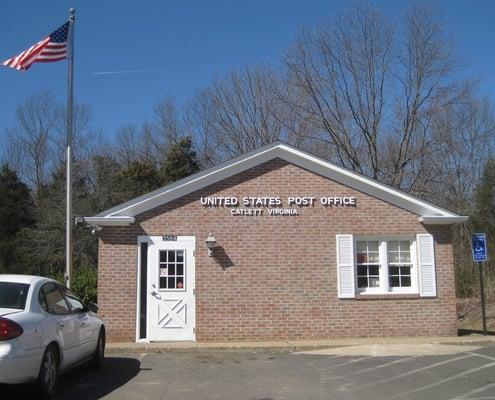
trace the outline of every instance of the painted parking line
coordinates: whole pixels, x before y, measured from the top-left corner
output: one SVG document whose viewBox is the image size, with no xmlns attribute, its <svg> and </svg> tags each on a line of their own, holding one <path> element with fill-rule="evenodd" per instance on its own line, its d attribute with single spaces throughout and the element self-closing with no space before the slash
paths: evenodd
<svg viewBox="0 0 495 400">
<path fill-rule="evenodd" d="M 472 352 L 466 352 L 469 354 L 483 358 L 493 361 L 495 361 L 495 357 L 491 357 L 483 354 Z"/>
<path fill-rule="evenodd" d="M 438 386 L 456 379 L 466 375 L 474 373 L 484 369 L 489 368 L 495 366 L 495 361 L 487 364 L 453 375 L 449 377 L 432 383 L 409 391 L 400 393 L 388 398 L 390 399 L 394 399 L 403 397 L 411 394 L 420 392 L 430 388 Z"/>
<path fill-rule="evenodd" d="M 376 370 L 378 369 L 385 368 L 389 366 L 404 362 L 411 361 L 417 358 L 416 356 L 411 356 L 413 357 L 406 357 L 386 363 L 371 367 L 352 372 L 344 375 L 338 376 L 334 376 L 334 379 L 341 379 L 358 374 Z"/>
<path fill-rule="evenodd" d="M 472 390 L 461 395 L 455 397 L 449 400 L 465 400 L 486 399 L 490 398 L 495 400 L 495 396 L 471 397 L 474 395 L 476 395 L 484 392 L 491 388 L 495 387 L 495 383 L 490 383 L 478 388 L 476 388 Z"/>
<path fill-rule="evenodd" d="M 325 368 L 325 370 L 327 370 L 335 368 L 340 367 L 351 364 L 359 362 L 365 360 L 373 358 L 374 357 L 361 357 L 363 358 L 353 359 L 355 360 L 346 361 L 346 362 L 330 366 Z"/>
<path fill-rule="evenodd" d="M 414 369 L 410 371 L 390 377 L 379 381 L 375 381 L 358 387 L 360 389 L 365 387 L 374 386 L 380 384 L 385 383 L 411 375 L 430 369 L 438 367 L 443 365 L 461 360 L 466 358 L 473 357 L 473 354 L 468 354 L 458 357 L 457 357 L 436 363 L 423 367 Z"/>
</svg>

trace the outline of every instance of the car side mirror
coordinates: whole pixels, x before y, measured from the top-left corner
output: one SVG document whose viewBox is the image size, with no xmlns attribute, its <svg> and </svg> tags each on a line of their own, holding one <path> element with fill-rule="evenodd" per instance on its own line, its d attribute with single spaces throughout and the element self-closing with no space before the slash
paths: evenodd
<svg viewBox="0 0 495 400">
<path fill-rule="evenodd" d="M 98 304 L 92 303 L 91 302 L 87 304 L 87 310 L 94 313 L 97 313 L 99 308 L 97 305 Z"/>
</svg>

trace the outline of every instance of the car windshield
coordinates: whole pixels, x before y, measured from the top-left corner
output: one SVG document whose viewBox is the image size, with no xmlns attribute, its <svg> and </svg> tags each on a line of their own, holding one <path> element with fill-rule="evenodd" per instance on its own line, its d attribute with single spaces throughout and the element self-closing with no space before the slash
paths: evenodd
<svg viewBox="0 0 495 400">
<path fill-rule="evenodd" d="M 25 308 L 26 300 L 29 288 L 28 284 L 21 283 L 7 282 L 0 282 L 0 308 L 23 309 Z"/>
</svg>

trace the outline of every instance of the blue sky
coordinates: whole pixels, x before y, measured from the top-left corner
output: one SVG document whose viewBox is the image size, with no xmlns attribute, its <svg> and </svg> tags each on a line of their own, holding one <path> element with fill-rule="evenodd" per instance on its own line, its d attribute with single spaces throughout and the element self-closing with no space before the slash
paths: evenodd
<svg viewBox="0 0 495 400">
<path fill-rule="evenodd" d="M 235 67 L 262 62 L 276 64 L 285 50 L 293 41 L 300 27 L 332 16 L 348 2 L 341 0 L 234 0 L 142 0 L 138 1 L 120 0 L 62 0 L 38 1 L 0 0 L 0 61 L 21 52 L 66 21 L 69 7 L 75 7 L 77 11 L 75 85 L 76 100 L 90 105 L 93 113 L 93 126 L 102 128 L 107 136 L 113 135 L 118 127 L 126 123 L 139 124 L 152 117 L 152 105 L 169 93 L 181 103 L 192 97 L 197 90 L 208 85 L 215 75 L 222 76 Z M 462 76 L 481 79 L 480 92 L 495 101 L 495 1 L 438 0 L 434 3 L 443 13 L 447 29 L 455 39 L 459 55 L 467 65 Z M 0 129 L 13 124 L 16 107 L 31 95 L 46 90 L 52 91 L 60 103 L 66 100 L 66 61 L 52 64 L 36 64 L 27 72 L 22 73 L 4 67 L 0 68 Z M 396 0 L 375 0 L 376 4 L 388 15 L 394 17 L 406 8 L 409 2 Z M 94 72 L 148 70 L 144 73 L 110 74 L 95 75 Z"/>
</svg>

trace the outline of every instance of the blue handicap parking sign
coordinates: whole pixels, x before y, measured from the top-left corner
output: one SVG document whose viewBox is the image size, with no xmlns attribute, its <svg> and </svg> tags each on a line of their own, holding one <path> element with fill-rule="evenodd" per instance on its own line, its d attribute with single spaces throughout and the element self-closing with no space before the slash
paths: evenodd
<svg viewBox="0 0 495 400">
<path fill-rule="evenodd" d="M 487 256 L 486 235 L 483 233 L 476 233 L 472 235 L 472 244 L 473 260 L 477 262 L 483 261 L 487 261 Z"/>
</svg>

